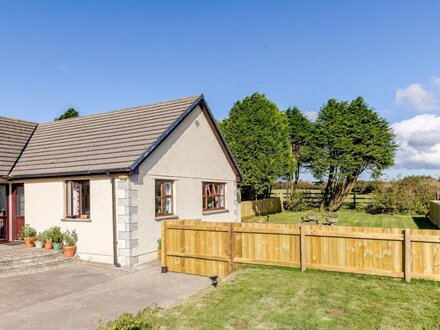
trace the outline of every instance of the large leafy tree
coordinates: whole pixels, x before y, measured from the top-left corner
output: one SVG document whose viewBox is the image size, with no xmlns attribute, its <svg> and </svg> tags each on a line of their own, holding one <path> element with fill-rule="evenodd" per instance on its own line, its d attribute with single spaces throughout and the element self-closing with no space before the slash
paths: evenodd
<svg viewBox="0 0 440 330">
<path fill-rule="evenodd" d="M 244 178 L 240 186 L 243 200 L 249 200 L 258 197 L 268 197 L 272 183 L 281 176 L 293 171 L 294 161 L 290 149 L 288 125 L 286 115 L 278 109 L 276 105 L 261 94 L 256 93 L 235 103 L 229 113 L 229 117 L 221 122 L 220 126 L 226 140 L 243 174 Z"/>
<path fill-rule="evenodd" d="M 300 171 L 301 167 L 306 161 L 307 153 L 304 152 L 304 148 L 307 144 L 307 142 L 310 138 L 312 130 L 312 124 L 306 116 L 296 107 L 289 107 L 286 111 L 286 115 L 288 119 L 289 129 L 289 138 L 291 146 L 291 149 L 296 161 L 296 169 L 294 175 L 294 180 L 295 186 L 299 179 Z"/>
<path fill-rule="evenodd" d="M 329 100 L 320 110 L 317 120 L 314 126 L 313 134 L 307 146 L 308 167 L 313 175 L 320 180 L 326 181 L 321 208 L 332 211 L 339 209 L 346 197 L 351 191 L 358 177 L 365 172 L 369 172 L 373 177 L 377 177 L 385 169 L 392 165 L 396 146 L 394 140 L 394 136 L 386 121 L 380 117 L 374 110 L 366 104 L 362 97 L 358 97 L 350 103 L 346 102 L 339 102 L 333 99 Z"/>
<path fill-rule="evenodd" d="M 61 115 L 57 118 L 55 118 L 55 122 L 56 121 L 73 118 L 79 117 L 79 112 L 74 108 L 70 108 L 67 110 Z"/>
</svg>

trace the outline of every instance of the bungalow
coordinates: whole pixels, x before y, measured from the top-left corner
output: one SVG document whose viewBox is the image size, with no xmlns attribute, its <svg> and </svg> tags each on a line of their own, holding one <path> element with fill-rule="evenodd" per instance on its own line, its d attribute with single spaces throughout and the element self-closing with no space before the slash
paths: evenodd
<svg viewBox="0 0 440 330">
<path fill-rule="evenodd" d="M 58 225 L 63 229 L 77 229 L 79 240 L 77 246 L 80 259 L 126 266 L 136 265 L 155 259 L 161 230 L 161 219 L 199 219 L 205 221 L 240 221 L 239 195 L 237 185 L 241 178 L 240 171 L 218 128 L 205 100 L 202 95 L 165 102 L 41 124 L 0 117 L 0 242 L 16 241 L 20 229 L 26 222 L 39 231 Z"/>
</svg>

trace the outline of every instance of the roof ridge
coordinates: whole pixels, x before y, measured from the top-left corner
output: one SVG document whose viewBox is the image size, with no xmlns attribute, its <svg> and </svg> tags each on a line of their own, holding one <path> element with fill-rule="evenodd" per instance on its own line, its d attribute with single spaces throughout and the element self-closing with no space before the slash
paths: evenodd
<svg viewBox="0 0 440 330">
<path fill-rule="evenodd" d="M 38 122 L 34 122 L 32 121 L 19 119 L 3 116 L 0 115 L 0 119 L 4 119 L 17 122 L 26 123 L 37 125 L 38 125 Z"/>
<path fill-rule="evenodd" d="M 107 114 L 123 111 L 141 109 L 141 108 L 150 107 L 156 106 L 161 104 L 172 103 L 180 102 L 186 100 L 194 99 L 195 100 L 199 98 L 202 94 L 198 94 L 200 95 L 196 95 L 184 97 L 181 98 L 164 101 L 148 104 L 147 104 L 125 108 L 106 111 L 101 112 L 77 117 L 73 118 L 64 119 L 59 121 L 55 121 L 47 122 L 40 123 L 40 125 L 47 125 L 56 123 L 61 122 L 66 123 L 64 122 L 78 120 L 95 116 L 101 116 Z"/>
</svg>

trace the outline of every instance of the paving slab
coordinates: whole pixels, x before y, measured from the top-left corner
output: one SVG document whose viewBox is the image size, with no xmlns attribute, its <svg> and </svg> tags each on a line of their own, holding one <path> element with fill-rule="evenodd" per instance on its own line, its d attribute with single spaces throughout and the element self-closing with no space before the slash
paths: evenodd
<svg viewBox="0 0 440 330">
<path fill-rule="evenodd" d="M 157 304 L 162 307 L 168 306 L 210 285 L 210 280 L 205 277 L 176 273 L 160 273 L 160 266 L 157 261 L 140 268 L 118 268 L 108 265 L 85 263 L 81 262 L 64 268 L 40 273 L 22 275 L 1 279 L 0 310 L 0 329 L 33 329 L 37 328 L 52 329 L 96 329 L 100 320 L 104 322 L 114 319 L 126 312 L 133 313 L 152 304 Z"/>
</svg>

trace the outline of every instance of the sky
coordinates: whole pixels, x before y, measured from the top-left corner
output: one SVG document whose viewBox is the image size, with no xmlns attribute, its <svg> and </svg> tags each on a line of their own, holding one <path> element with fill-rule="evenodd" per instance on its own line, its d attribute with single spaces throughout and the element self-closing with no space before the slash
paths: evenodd
<svg viewBox="0 0 440 330">
<path fill-rule="evenodd" d="M 40 122 L 51 121 L 70 107 L 74 107 L 83 115 L 141 105 L 203 93 L 216 117 L 223 120 L 234 102 L 256 92 L 263 93 L 283 110 L 290 106 L 297 106 L 312 119 L 328 99 L 351 100 L 361 95 L 394 129 L 399 146 L 394 167 L 386 172 L 386 178 L 416 174 L 440 175 L 440 36 L 440 1 L 208 1 L 0 1 L 0 115 Z"/>
</svg>

